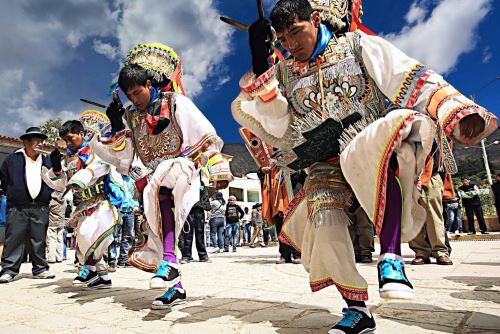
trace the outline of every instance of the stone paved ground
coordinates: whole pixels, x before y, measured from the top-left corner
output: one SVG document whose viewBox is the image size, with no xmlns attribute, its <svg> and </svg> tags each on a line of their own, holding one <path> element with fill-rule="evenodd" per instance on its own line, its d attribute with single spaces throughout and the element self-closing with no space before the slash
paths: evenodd
<svg viewBox="0 0 500 334">
<path fill-rule="evenodd" d="M 212 256 L 210 263 L 193 262 L 182 267 L 184 283 L 188 290 L 189 304 L 176 306 L 170 311 L 150 310 L 150 303 L 158 293 L 148 289 L 149 274 L 131 268 L 121 269 L 113 273 L 113 289 L 90 292 L 77 290 L 70 285 L 76 271 L 69 262 L 53 265 L 51 269 L 57 274 L 56 279 L 40 281 L 31 278 L 29 265 L 23 264 L 21 279 L 0 287 L 0 333 L 196 333 L 326 333 L 332 324 L 339 320 L 343 303 L 335 289 L 331 287 L 312 295 L 307 285 L 307 276 L 302 266 L 290 264 L 275 265 L 277 248 L 251 249 L 244 247 L 237 252 Z M 417 267 L 407 266 L 407 272 L 416 288 L 415 300 L 402 302 L 390 301 L 382 302 L 378 296 L 375 264 L 359 266 L 370 285 L 370 307 L 377 320 L 378 333 L 500 333 L 500 241 L 452 242 L 454 266 L 425 265 Z M 409 262 L 413 255 L 405 244 L 404 255 Z"/>
</svg>

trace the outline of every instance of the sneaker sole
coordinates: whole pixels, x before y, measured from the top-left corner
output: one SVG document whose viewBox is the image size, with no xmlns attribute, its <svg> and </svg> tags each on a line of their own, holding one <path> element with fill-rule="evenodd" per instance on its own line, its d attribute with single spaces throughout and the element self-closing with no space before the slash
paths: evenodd
<svg viewBox="0 0 500 334">
<path fill-rule="evenodd" d="M 181 281 L 180 276 L 175 279 L 171 281 L 163 281 L 161 285 L 161 283 L 156 283 L 156 280 L 154 283 L 150 281 L 150 289 L 167 289 L 172 287 L 177 284 Z"/>
<path fill-rule="evenodd" d="M 386 299 L 402 299 L 409 300 L 414 298 L 414 292 L 412 291 L 403 291 L 393 290 L 387 291 L 379 290 L 379 294 L 381 298 Z"/>
<path fill-rule="evenodd" d="M 98 279 L 98 277 L 94 277 L 94 278 L 87 282 L 77 282 L 73 281 L 72 284 L 75 287 L 80 287 L 85 286 L 94 282 Z"/>
<path fill-rule="evenodd" d="M 91 287 L 86 286 L 82 289 L 87 291 L 96 290 L 105 289 L 109 289 L 113 286 L 109 285 L 99 285 L 101 286 Z"/>
<path fill-rule="evenodd" d="M 152 306 L 151 308 L 155 310 L 160 310 L 169 309 L 173 307 L 173 306 L 185 304 L 188 302 L 185 300 L 176 300 L 178 301 L 174 301 L 172 304 L 166 305 L 158 305 L 152 304 Z"/>
<path fill-rule="evenodd" d="M 33 276 L 33 279 L 54 279 L 55 277 L 55 275 L 53 275 L 51 276 L 41 277 Z"/>
<path fill-rule="evenodd" d="M 359 334 L 374 333 L 375 333 L 376 329 L 377 328 L 367 328 L 359 332 Z M 330 331 L 327 333 L 331 333 L 332 328 L 331 330 L 330 328 Z"/>
</svg>

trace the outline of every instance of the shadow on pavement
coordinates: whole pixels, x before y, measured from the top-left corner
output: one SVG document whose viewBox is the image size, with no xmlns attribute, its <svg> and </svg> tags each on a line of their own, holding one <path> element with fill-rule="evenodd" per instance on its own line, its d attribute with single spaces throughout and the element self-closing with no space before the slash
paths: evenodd
<svg viewBox="0 0 500 334">
<path fill-rule="evenodd" d="M 174 324 L 183 324 L 202 323 L 206 321 L 230 317 L 249 324 L 260 324 L 264 325 L 270 322 L 282 334 L 317 332 L 325 333 L 332 325 L 340 320 L 339 316 L 330 314 L 329 309 L 294 303 L 285 303 L 239 298 L 220 298 L 208 296 L 203 298 L 197 298 L 189 297 L 189 290 L 187 304 L 175 306 L 171 309 L 163 310 L 151 310 L 151 302 L 164 291 L 159 290 L 145 290 L 132 288 L 118 287 L 102 290 L 86 291 L 72 286 L 72 279 L 66 278 L 35 285 L 39 288 L 54 288 L 53 292 L 57 294 L 67 294 L 67 298 L 81 305 L 94 302 L 99 302 L 100 299 L 111 298 L 107 303 L 116 303 L 129 310 L 142 313 L 142 321 L 169 320 Z"/>
<path fill-rule="evenodd" d="M 458 283 L 465 284 L 468 286 L 473 286 L 474 290 L 463 291 L 459 292 L 454 292 L 450 294 L 454 298 L 466 300 L 489 301 L 500 305 L 500 291 L 492 289 L 496 286 L 500 286 L 500 277 L 475 277 L 459 276 L 457 277 L 445 277 L 445 279 Z"/>
<path fill-rule="evenodd" d="M 394 321 L 410 326 L 419 327 L 426 330 L 437 331 L 448 333 L 476 333 L 495 332 L 498 328 L 494 328 L 488 327 L 492 324 L 500 324 L 500 317 L 482 312 L 478 312 L 461 310 L 451 310 L 432 305 L 412 303 L 403 303 L 391 302 L 382 304 L 374 311 L 376 317 L 388 319 Z"/>
</svg>

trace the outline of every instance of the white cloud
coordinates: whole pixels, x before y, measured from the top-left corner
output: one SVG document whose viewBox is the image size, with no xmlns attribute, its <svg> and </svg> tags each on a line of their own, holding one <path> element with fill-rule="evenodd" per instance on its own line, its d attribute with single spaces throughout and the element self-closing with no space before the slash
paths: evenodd
<svg viewBox="0 0 500 334">
<path fill-rule="evenodd" d="M 493 55 L 489 46 L 488 46 L 483 50 L 482 57 L 482 63 L 485 64 L 489 63 L 491 60 Z"/>
<path fill-rule="evenodd" d="M 406 23 L 411 24 L 422 21 L 425 17 L 427 10 L 424 6 L 418 4 L 420 3 L 417 2 L 413 2 L 411 6 L 405 17 Z"/>
<path fill-rule="evenodd" d="M 94 51 L 105 56 L 109 59 L 111 60 L 115 60 L 117 58 L 118 52 L 117 48 L 113 46 L 109 43 L 105 43 L 99 40 L 94 40 L 93 43 L 93 47 Z"/>
<path fill-rule="evenodd" d="M 479 37 L 476 33 L 479 24 L 484 19 L 491 9 L 492 0 L 442 0 L 432 11 L 427 19 L 423 19 L 422 11 L 425 7 L 424 1 L 414 1 L 406 18 L 409 23 L 398 33 L 394 33 L 384 36 L 409 55 L 421 61 L 442 74 L 450 72 L 457 63 L 460 56 L 474 49 Z"/>
<path fill-rule="evenodd" d="M 213 0 L 197 0 L 195 5 L 186 5 L 185 0 L 171 0 L 163 6 L 151 1 L 116 0 L 116 3 L 121 10 L 119 17 L 117 29 L 117 35 L 119 55 L 124 57 L 130 49 L 139 43 L 156 42 L 163 43 L 173 48 L 179 55 L 183 61 L 184 71 L 183 83 L 189 96 L 196 96 L 202 92 L 203 83 L 216 73 L 216 67 L 230 51 L 229 42 L 234 29 L 219 21 L 219 14 L 215 8 Z M 155 9 L 151 10 L 152 5 Z"/>
<path fill-rule="evenodd" d="M 183 0 L 156 1 L 112 0 L 68 0 L 64 1 L 44 0 L 18 0 L 0 2 L 0 40 L 1 50 L 0 75 L 0 111 L 2 118 L 0 134 L 17 135 L 27 127 L 40 124 L 50 118 L 60 117 L 64 120 L 77 115 L 69 110 L 81 110 L 81 105 L 60 105 L 59 96 L 47 96 L 47 91 L 54 91 L 54 77 L 68 83 L 65 89 L 74 91 L 68 93 L 77 100 L 78 86 L 73 78 L 64 78 L 69 73 L 60 73 L 62 68 L 70 66 L 82 66 L 92 76 L 93 64 L 84 59 L 90 53 L 86 41 L 90 40 L 90 50 L 116 62 L 116 66 L 109 69 L 109 82 L 116 77 L 116 71 L 127 52 L 137 43 L 156 42 L 167 44 L 176 50 L 183 60 L 185 72 L 183 83 L 189 96 L 195 96 L 203 92 L 203 86 L 213 81 L 213 85 L 222 84 L 220 69 L 225 57 L 230 51 L 232 29 L 218 20 L 219 15 L 213 0 L 197 0 L 188 4 Z"/>
</svg>

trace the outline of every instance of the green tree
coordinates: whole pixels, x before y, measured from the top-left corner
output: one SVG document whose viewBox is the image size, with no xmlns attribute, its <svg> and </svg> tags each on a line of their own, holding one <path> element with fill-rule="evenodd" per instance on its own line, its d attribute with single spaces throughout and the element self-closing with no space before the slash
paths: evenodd
<svg viewBox="0 0 500 334">
<path fill-rule="evenodd" d="M 46 139 L 45 144 L 53 146 L 55 146 L 57 141 L 60 139 L 59 134 L 59 130 L 62 124 L 62 120 L 59 118 L 55 118 L 57 119 L 52 119 L 45 122 L 41 127 L 41 132 L 48 136 L 47 141 Z"/>
</svg>

